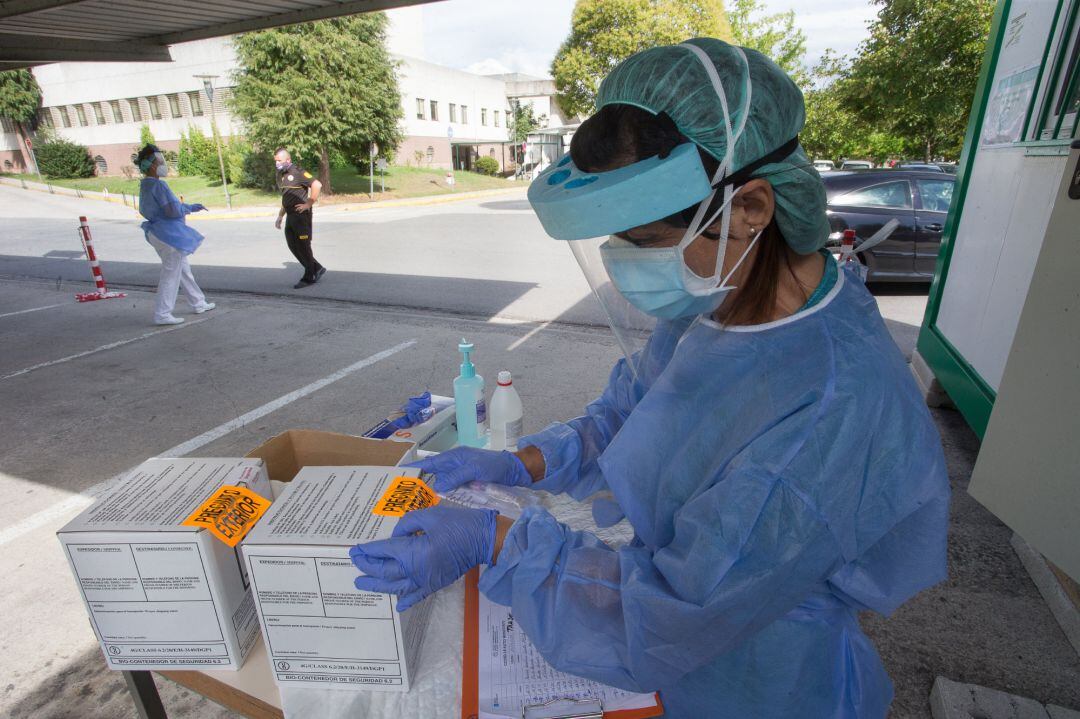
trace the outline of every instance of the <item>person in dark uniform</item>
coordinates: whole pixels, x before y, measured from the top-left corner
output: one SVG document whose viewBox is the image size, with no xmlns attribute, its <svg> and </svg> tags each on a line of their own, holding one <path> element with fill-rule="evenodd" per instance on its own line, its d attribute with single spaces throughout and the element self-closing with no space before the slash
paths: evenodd
<svg viewBox="0 0 1080 719">
<path fill-rule="evenodd" d="M 292 162 L 290 153 L 282 146 L 275 151 L 275 164 L 277 171 L 277 184 L 282 193 L 282 205 L 275 224 L 276 229 L 281 229 L 283 217 L 285 222 L 285 235 L 289 249 L 304 268 L 304 276 L 294 285 L 294 289 L 304 288 L 316 283 L 327 271 L 314 257 L 312 249 L 312 209 L 321 191 L 322 184 L 305 170 Z"/>
</svg>

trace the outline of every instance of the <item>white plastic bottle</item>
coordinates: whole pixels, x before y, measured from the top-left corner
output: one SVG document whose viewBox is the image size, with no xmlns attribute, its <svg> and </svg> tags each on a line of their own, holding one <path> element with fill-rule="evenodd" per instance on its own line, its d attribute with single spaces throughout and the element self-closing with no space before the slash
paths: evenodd
<svg viewBox="0 0 1080 719">
<path fill-rule="evenodd" d="M 495 450 L 515 450 L 522 433 L 523 423 L 523 406 L 520 398 L 513 386 L 511 372 L 501 371 L 498 375 L 498 382 L 490 403 L 490 449 Z"/>
</svg>

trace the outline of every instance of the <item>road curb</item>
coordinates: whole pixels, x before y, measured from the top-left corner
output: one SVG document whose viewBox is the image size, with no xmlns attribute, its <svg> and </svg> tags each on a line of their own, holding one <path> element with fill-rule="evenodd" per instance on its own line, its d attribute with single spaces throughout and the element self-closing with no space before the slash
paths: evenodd
<svg viewBox="0 0 1080 719">
<path fill-rule="evenodd" d="M 514 187 L 446 194 L 422 196 L 413 198 L 398 198 L 359 203 L 328 204 L 321 207 L 320 213 L 344 213 L 385 208 L 423 206 L 454 203 L 474 199 L 479 199 L 520 193 L 527 189 L 527 185 Z M 232 212 L 209 212 L 200 214 L 196 219 L 203 220 L 218 220 L 241 219 L 260 217 L 273 217 L 278 211 L 278 206 Z"/>
<path fill-rule="evenodd" d="M 342 213 L 364 210 L 395 207 L 409 207 L 444 204 L 519 193 L 526 189 L 528 185 L 519 185 L 513 187 L 407 198 L 399 198 L 359 203 L 326 204 L 323 212 L 329 211 Z M 126 192 L 118 196 L 110 193 L 82 190 L 18 179 L 0 177 L 0 184 L 27 190 L 120 204 L 137 211 L 134 205 L 134 196 L 128 204 Z M 217 210 L 201 213 L 192 219 L 205 220 L 224 220 L 274 217 L 279 209 L 276 205 L 253 207 L 235 211 Z"/>
</svg>

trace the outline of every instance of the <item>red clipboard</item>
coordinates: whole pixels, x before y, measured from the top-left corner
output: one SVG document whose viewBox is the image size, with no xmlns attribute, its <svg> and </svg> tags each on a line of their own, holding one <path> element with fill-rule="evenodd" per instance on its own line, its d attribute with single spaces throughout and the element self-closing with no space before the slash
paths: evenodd
<svg viewBox="0 0 1080 719">
<path fill-rule="evenodd" d="M 479 566 L 469 571 L 465 578 L 464 629 L 462 680 L 462 719 L 478 719 L 479 713 Z M 659 695 L 655 695 L 656 706 L 650 707 L 604 712 L 605 719 L 646 719 L 663 716 L 663 706 Z"/>
</svg>

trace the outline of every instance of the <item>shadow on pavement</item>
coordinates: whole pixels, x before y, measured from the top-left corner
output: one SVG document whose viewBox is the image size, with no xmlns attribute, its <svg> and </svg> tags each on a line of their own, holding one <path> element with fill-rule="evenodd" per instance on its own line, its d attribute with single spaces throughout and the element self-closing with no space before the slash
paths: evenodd
<svg viewBox="0 0 1080 719">
<path fill-rule="evenodd" d="M 192 267 L 196 280 L 205 292 L 244 292 L 302 298 L 355 302 L 468 315 L 488 319 L 538 285 L 534 283 L 451 277 L 425 277 L 410 275 L 358 272 L 337 270 L 332 267 L 318 284 L 298 290 L 291 289 L 304 272 L 296 262 L 288 262 L 277 268 L 200 265 Z M 53 256 L 37 257 L 0 255 L 0 265 L 7 276 L 23 276 L 62 281 L 88 282 L 91 278 L 86 261 L 80 257 L 64 259 Z M 141 286 L 152 292 L 156 287 L 160 271 L 160 263 L 101 261 L 101 267 L 107 282 L 112 286 Z"/>
<path fill-rule="evenodd" d="M 518 211 L 523 210 L 531 210 L 531 204 L 526 200 L 510 200 L 506 201 L 497 201 L 482 203 L 478 206 L 484 209 L 495 210 L 514 210 Z"/>
</svg>

